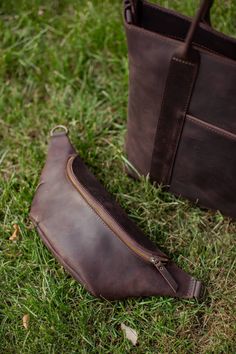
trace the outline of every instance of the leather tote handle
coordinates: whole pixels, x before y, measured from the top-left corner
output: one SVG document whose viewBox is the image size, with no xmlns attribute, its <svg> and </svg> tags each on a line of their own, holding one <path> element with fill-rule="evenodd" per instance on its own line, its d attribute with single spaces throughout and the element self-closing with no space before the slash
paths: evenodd
<svg viewBox="0 0 236 354">
<path fill-rule="evenodd" d="M 194 18 L 193 19 L 184 42 L 183 46 L 178 51 L 178 55 L 182 58 L 186 60 L 188 59 L 189 55 L 192 45 L 193 38 L 200 23 L 207 16 L 209 16 L 210 9 L 213 4 L 213 0 L 202 0 L 201 4 Z"/>
<path fill-rule="evenodd" d="M 203 22 L 209 25 L 210 27 L 211 25 L 211 16 L 210 18 L 211 12 L 211 7 L 213 6 L 214 0 L 210 0 L 212 1 L 209 1 L 209 5 L 207 10 L 205 14 L 202 19 L 202 23 Z"/>
</svg>

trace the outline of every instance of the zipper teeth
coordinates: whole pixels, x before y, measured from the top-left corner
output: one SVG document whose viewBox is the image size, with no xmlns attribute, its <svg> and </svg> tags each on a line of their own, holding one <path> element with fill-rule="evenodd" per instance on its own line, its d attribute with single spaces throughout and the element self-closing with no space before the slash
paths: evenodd
<svg viewBox="0 0 236 354">
<path fill-rule="evenodd" d="M 74 175 L 73 171 L 72 170 L 72 161 L 74 160 L 74 156 L 73 156 L 69 158 L 67 166 L 68 166 L 67 171 L 68 176 L 70 180 L 73 184 L 75 188 L 79 191 L 82 196 L 88 203 L 95 212 L 101 217 L 103 213 L 104 213 L 113 219 L 113 218 L 110 213 L 106 211 L 100 202 L 94 200 L 93 196 L 85 197 L 90 194 L 86 187 L 83 186 L 77 179 Z M 157 259 L 162 261 L 165 262 L 169 260 L 168 257 L 155 254 L 145 250 L 140 249 L 138 246 L 134 245 L 126 239 L 125 238 L 124 236 L 127 235 L 125 231 L 118 223 L 118 227 L 122 233 L 126 234 L 123 236 L 113 229 L 111 225 L 105 222 L 116 236 L 128 247 L 135 253 L 145 260 L 152 263 L 154 259 Z M 97 209 L 88 199 L 92 200 L 95 204 L 97 204 L 101 207 L 102 211 L 103 212 L 99 212 Z"/>
</svg>

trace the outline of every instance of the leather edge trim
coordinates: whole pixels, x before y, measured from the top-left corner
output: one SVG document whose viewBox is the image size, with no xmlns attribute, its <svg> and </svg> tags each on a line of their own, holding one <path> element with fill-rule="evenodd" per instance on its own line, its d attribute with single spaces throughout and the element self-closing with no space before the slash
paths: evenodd
<svg viewBox="0 0 236 354">
<path fill-rule="evenodd" d="M 236 134 L 232 133 L 231 132 L 219 127 L 207 122 L 200 119 L 194 116 L 187 114 L 186 117 L 186 119 L 210 131 L 214 133 L 225 137 L 234 140 L 236 140 Z"/>
</svg>

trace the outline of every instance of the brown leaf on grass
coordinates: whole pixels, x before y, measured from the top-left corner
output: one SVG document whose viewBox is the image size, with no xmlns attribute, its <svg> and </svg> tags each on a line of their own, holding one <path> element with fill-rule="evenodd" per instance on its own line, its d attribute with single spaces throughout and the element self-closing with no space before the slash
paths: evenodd
<svg viewBox="0 0 236 354">
<path fill-rule="evenodd" d="M 16 224 L 13 225 L 14 231 L 12 234 L 9 238 L 10 241 L 17 241 L 19 238 L 19 233 L 20 229 L 19 231 L 19 226 Z"/>
<path fill-rule="evenodd" d="M 123 331 L 126 338 L 131 341 L 134 346 L 137 344 L 138 336 L 137 331 L 127 326 L 123 323 L 121 325 L 122 332 Z"/>
<path fill-rule="evenodd" d="M 39 8 L 38 12 L 38 16 L 42 16 L 44 13 L 44 9 L 43 8 Z"/>
<path fill-rule="evenodd" d="M 29 322 L 30 318 L 29 314 L 25 314 L 22 319 L 23 323 L 23 327 L 26 329 L 30 328 L 29 327 Z"/>
</svg>

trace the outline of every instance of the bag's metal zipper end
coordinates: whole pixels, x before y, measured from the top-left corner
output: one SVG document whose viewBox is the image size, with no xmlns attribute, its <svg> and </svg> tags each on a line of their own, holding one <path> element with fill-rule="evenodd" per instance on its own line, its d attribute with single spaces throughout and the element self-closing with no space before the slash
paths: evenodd
<svg viewBox="0 0 236 354">
<path fill-rule="evenodd" d="M 151 262 L 157 269 L 169 285 L 176 294 L 178 287 L 178 285 L 174 279 L 165 266 L 165 265 L 168 261 L 168 259 L 164 261 L 157 257 L 151 257 Z"/>
</svg>

